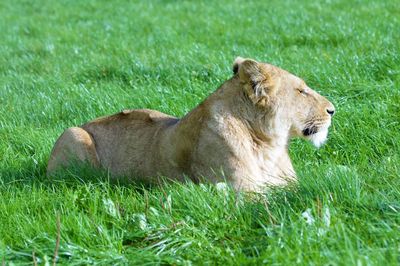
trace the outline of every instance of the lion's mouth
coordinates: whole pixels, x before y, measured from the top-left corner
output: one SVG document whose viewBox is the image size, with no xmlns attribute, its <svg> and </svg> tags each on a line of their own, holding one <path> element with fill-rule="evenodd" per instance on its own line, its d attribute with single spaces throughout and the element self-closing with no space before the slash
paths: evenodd
<svg viewBox="0 0 400 266">
<path fill-rule="evenodd" d="M 314 134 L 318 132 L 318 128 L 316 126 L 312 126 L 312 127 L 305 128 L 302 132 L 304 136 L 309 136 Z"/>
</svg>

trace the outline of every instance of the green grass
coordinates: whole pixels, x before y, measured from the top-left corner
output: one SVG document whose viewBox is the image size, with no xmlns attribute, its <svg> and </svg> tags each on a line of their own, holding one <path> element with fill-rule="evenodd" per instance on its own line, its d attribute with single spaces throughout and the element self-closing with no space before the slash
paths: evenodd
<svg viewBox="0 0 400 266">
<path fill-rule="evenodd" d="M 60 220 L 59 264 L 77 265 L 94 264 L 163 264 L 186 265 L 194 264 L 353 265 L 399 265 L 400 258 L 400 22 L 398 1 L 243 1 L 4 1 L 0 2 L 0 206 L 0 261 L 11 264 L 33 265 L 33 251 L 39 264 L 52 263 L 57 237 L 57 216 Z M 211 185 L 171 184 L 143 189 L 140 184 L 115 184 L 108 181 L 106 174 L 87 171 L 57 179 L 46 179 L 45 168 L 52 144 L 64 129 L 125 108 L 151 108 L 181 117 L 231 76 L 231 62 L 238 55 L 273 63 L 304 78 L 308 85 L 329 98 L 337 108 L 328 143 L 318 151 L 305 141 L 295 140 L 291 147 L 291 155 L 300 179 L 298 186 L 269 192 L 266 197 L 252 198 L 229 191 L 219 191 Z M 310 224 L 302 215 L 308 212 L 315 220 Z"/>
</svg>

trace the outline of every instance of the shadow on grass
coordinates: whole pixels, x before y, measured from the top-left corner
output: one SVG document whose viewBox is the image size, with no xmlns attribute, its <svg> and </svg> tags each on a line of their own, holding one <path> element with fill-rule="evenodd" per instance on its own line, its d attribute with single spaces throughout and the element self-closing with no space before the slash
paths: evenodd
<svg viewBox="0 0 400 266">
<path fill-rule="evenodd" d="M 101 169 L 95 169 L 86 164 L 76 164 L 72 167 L 68 167 L 68 169 L 62 169 L 50 177 L 46 175 L 46 164 L 36 165 L 29 165 L 25 167 L 18 167 L 0 168 L 0 185 L 5 186 L 40 186 L 45 189 L 56 190 L 58 186 L 67 186 L 72 188 L 90 184 L 105 184 L 116 187 L 124 187 L 137 190 L 139 192 L 145 189 L 150 189 L 157 184 L 151 184 L 134 180 L 131 178 L 113 178 L 107 170 Z"/>
<path fill-rule="evenodd" d="M 164 191 L 165 188 L 178 183 L 179 186 L 187 184 L 193 185 L 200 183 L 207 183 L 206 180 L 199 180 L 193 181 L 188 178 L 179 181 L 166 177 L 160 177 L 152 182 L 130 176 L 112 176 L 108 170 L 100 168 L 94 168 L 88 164 L 82 164 L 82 162 L 76 162 L 67 168 L 61 169 L 47 177 L 46 170 L 47 165 L 44 163 L 37 165 L 30 164 L 25 167 L 12 167 L 0 169 L 0 187 L 39 187 L 46 190 L 57 191 L 59 187 L 61 192 L 66 187 L 73 189 L 88 185 L 104 186 L 117 189 L 120 188 L 126 188 L 134 191 L 140 194 L 146 193 L 146 191 L 157 190 Z"/>
</svg>

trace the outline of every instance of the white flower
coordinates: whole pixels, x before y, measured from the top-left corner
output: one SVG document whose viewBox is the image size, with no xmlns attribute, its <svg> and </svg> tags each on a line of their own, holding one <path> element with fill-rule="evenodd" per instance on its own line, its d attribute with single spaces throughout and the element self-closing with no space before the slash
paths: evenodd
<svg viewBox="0 0 400 266">
<path fill-rule="evenodd" d="M 119 215 L 119 213 L 116 207 L 115 206 L 114 202 L 110 199 L 103 198 L 103 203 L 106 210 L 108 214 L 114 217 L 118 217 Z"/>
<path fill-rule="evenodd" d="M 133 217 L 135 222 L 137 222 L 140 229 L 142 230 L 146 230 L 148 227 L 147 220 L 145 214 L 139 213 L 141 214 L 135 214 Z"/>
<path fill-rule="evenodd" d="M 312 225 L 315 221 L 315 220 L 311 213 L 311 209 L 309 207 L 307 210 L 302 213 L 302 217 L 306 219 L 306 223 L 310 225 Z"/>
<path fill-rule="evenodd" d="M 220 182 L 216 184 L 216 189 L 219 191 L 226 191 L 228 188 L 227 184 L 224 182 Z"/>
</svg>

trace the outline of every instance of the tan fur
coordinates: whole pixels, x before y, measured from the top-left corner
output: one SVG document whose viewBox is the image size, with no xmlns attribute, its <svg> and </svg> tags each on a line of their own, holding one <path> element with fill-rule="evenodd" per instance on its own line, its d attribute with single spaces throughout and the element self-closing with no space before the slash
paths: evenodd
<svg viewBox="0 0 400 266">
<path fill-rule="evenodd" d="M 67 129 L 57 141 L 51 155 L 48 166 L 48 175 L 62 167 L 66 167 L 75 159 L 88 162 L 95 167 L 107 168 L 113 176 L 144 180 L 153 182 L 162 176 L 177 180 L 183 180 L 187 177 L 195 181 L 203 180 L 213 182 L 228 181 L 237 189 L 249 191 L 260 191 L 264 186 L 283 185 L 297 179 L 288 152 L 289 139 L 297 136 L 311 139 L 317 146 L 323 142 L 331 122 L 331 116 L 327 111 L 334 112 L 334 107 L 330 102 L 311 89 L 299 78 L 277 67 L 249 59 L 237 58 L 234 64 L 235 75 L 184 117 L 180 119 L 152 110 L 129 110 L 110 116 L 97 119 L 78 128 Z M 321 132 L 306 137 L 305 129 Z"/>
</svg>

